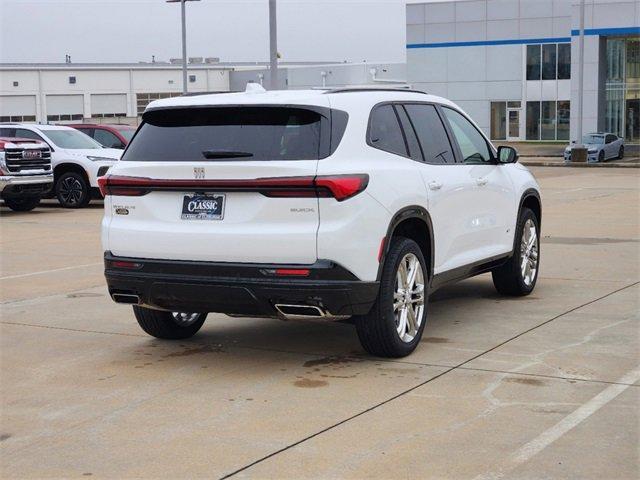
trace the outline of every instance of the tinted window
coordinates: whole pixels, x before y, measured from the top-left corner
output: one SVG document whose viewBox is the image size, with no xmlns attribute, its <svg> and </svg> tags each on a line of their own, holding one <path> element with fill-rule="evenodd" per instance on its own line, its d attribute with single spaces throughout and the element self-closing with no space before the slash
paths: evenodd
<svg viewBox="0 0 640 480">
<path fill-rule="evenodd" d="M 610 143 L 614 141 L 615 141 L 616 137 L 613 135 L 607 135 L 606 138 L 606 143 Z"/>
<path fill-rule="evenodd" d="M 238 161 L 301 160 L 320 159 L 320 137 L 322 116 L 317 112 L 302 108 L 266 107 L 214 107 L 202 108 L 162 110 L 146 112 L 143 118 L 144 122 L 121 160 L 140 161 L 174 161 L 233 160 Z"/>
<path fill-rule="evenodd" d="M 464 163 L 471 163 L 488 162 L 492 160 L 492 155 L 485 139 L 475 127 L 461 114 L 449 108 L 443 109 L 448 120 L 455 138 L 460 148 Z"/>
<path fill-rule="evenodd" d="M 106 147 L 117 148 L 122 148 L 123 146 L 122 142 L 112 133 L 108 131 L 101 129 L 95 129 L 93 136 L 93 138 L 101 144 Z"/>
<path fill-rule="evenodd" d="M 438 164 L 445 163 L 455 163 L 454 155 L 445 129 L 435 107 L 431 105 L 411 104 L 407 104 L 406 108 L 414 126 L 424 153 L 426 162 Z"/>
<path fill-rule="evenodd" d="M 527 57 L 526 62 L 526 76 L 527 80 L 540 80 L 541 76 L 541 45 L 527 45 L 526 53 Z"/>
<path fill-rule="evenodd" d="M 571 65 L 571 43 L 564 43 L 562 44 L 558 44 L 558 51 L 557 55 L 558 59 L 558 79 L 570 79 Z"/>
<path fill-rule="evenodd" d="M 413 126 L 404 108 L 400 105 L 396 105 L 395 108 L 401 122 L 402 127 L 409 149 L 410 157 L 415 160 L 423 161 L 422 152 Z"/>
<path fill-rule="evenodd" d="M 408 156 L 406 147 L 397 117 L 392 105 L 383 105 L 377 107 L 372 111 L 370 123 L 369 136 L 369 141 L 372 146 L 379 149 L 404 156 Z"/>
<path fill-rule="evenodd" d="M 15 131 L 15 136 L 21 138 L 25 138 L 32 139 L 40 141 L 43 141 L 42 137 L 36 133 L 30 130 L 26 129 L 17 128 Z"/>
<path fill-rule="evenodd" d="M 556 79 L 556 44 L 546 44 L 542 46 L 542 80 L 552 80 Z"/>
<path fill-rule="evenodd" d="M 532 102 L 526 102 L 526 140 L 540 140 L 540 101 L 534 101 Z"/>
<path fill-rule="evenodd" d="M 556 102 L 552 101 L 542 101 L 541 120 L 541 128 L 540 128 L 542 140 L 555 140 L 556 136 L 555 132 L 556 118 Z"/>
<path fill-rule="evenodd" d="M 16 135 L 15 136 L 16 129 L 14 128 L 0 128 L 0 136 L 5 137 L 15 137 Z"/>
</svg>

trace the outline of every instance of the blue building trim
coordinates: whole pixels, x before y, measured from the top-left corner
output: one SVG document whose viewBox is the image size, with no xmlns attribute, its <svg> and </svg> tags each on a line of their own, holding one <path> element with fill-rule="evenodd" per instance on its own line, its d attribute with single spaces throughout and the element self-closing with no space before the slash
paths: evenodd
<svg viewBox="0 0 640 480">
<path fill-rule="evenodd" d="M 432 48 L 459 47 L 506 45 L 519 45 L 534 44 L 557 43 L 566 43 L 571 42 L 571 37 L 550 37 L 546 38 L 507 39 L 497 40 L 471 41 L 447 42 L 425 43 L 407 44 L 406 49 Z M 640 35 L 640 27 L 623 27 L 619 28 L 599 28 L 585 29 L 585 35 L 621 35 L 636 34 Z M 575 36 L 579 35 L 579 30 L 572 30 L 570 35 Z"/>
</svg>

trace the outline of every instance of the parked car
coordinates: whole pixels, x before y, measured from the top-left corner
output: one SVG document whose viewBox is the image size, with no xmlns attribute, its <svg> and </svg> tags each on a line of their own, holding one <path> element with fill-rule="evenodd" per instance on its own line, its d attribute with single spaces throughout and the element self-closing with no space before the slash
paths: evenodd
<svg viewBox="0 0 640 480">
<path fill-rule="evenodd" d="M 106 280 L 113 301 L 131 304 L 142 330 L 158 338 L 175 339 L 191 337 L 201 328 L 208 311 L 240 316 L 327 320 L 353 318 L 364 350 L 376 355 L 394 357 L 408 355 L 418 345 L 427 321 L 427 296 L 442 285 L 484 272 L 491 272 L 497 291 L 509 295 L 527 295 L 534 289 L 539 269 L 541 205 L 539 187 L 512 147 L 495 147 L 463 110 L 448 100 L 416 91 L 352 88 L 323 91 L 261 91 L 182 97 L 152 102 L 144 112 L 142 125 L 121 159 L 99 183 L 106 200 L 102 231 Z"/>
<path fill-rule="evenodd" d="M 136 128 L 128 125 L 104 124 L 100 125 L 96 124 L 73 124 L 68 126 L 76 129 L 86 134 L 95 140 L 103 146 L 108 148 L 123 149 L 126 147 L 136 131 Z"/>
<path fill-rule="evenodd" d="M 42 196 L 52 188 L 53 180 L 50 149 L 45 143 L 25 138 L 14 138 L 0 137 L 0 197 L 9 208 L 15 211 L 28 211 L 34 209 L 39 203 Z"/>
<path fill-rule="evenodd" d="M 592 163 L 597 162 L 603 162 L 610 159 L 622 159 L 624 156 L 624 139 L 614 134 L 610 133 L 595 132 L 584 135 L 582 141 L 583 146 L 587 149 L 587 161 Z M 571 161 L 571 152 L 575 145 L 575 140 L 571 145 L 567 146 L 564 152 L 564 161 Z"/>
<path fill-rule="evenodd" d="M 105 174 L 110 167 L 114 165 L 122 154 L 121 150 L 104 148 L 97 142 L 86 135 L 70 127 L 54 125 L 28 124 L 0 124 L 0 136 L 20 137 L 32 139 L 46 143 L 51 148 L 51 158 L 54 176 L 54 184 L 53 193 L 57 198 L 62 206 L 66 208 L 78 208 L 86 206 L 92 198 L 92 188 L 97 195 L 97 178 Z"/>
</svg>

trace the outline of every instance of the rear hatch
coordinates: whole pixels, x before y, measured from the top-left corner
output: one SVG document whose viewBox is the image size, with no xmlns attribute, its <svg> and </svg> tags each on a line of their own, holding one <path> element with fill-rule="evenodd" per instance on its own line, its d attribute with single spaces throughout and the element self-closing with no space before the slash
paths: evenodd
<svg viewBox="0 0 640 480">
<path fill-rule="evenodd" d="M 153 110 L 145 112 L 143 123 L 118 163 L 102 183 L 111 196 L 106 203 L 108 230 L 105 246 L 115 255 L 157 259 L 280 264 L 310 264 L 316 261 L 316 234 L 319 223 L 318 197 L 310 187 L 316 174 L 319 159 L 330 154 L 331 111 L 325 107 L 279 106 L 255 106 L 184 107 Z"/>
</svg>

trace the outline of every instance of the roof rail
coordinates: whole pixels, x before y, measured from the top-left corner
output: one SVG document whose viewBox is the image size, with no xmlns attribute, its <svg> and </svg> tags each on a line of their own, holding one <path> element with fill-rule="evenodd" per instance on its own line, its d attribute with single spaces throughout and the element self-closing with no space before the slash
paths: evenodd
<svg viewBox="0 0 640 480">
<path fill-rule="evenodd" d="M 334 93 L 347 93 L 358 92 L 381 91 L 388 91 L 407 92 L 412 93 L 427 94 L 427 92 L 420 90 L 413 89 L 409 85 L 405 86 L 352 86 L 346 87 L 332 88 L 326 89 L 323 93 L 327 94 Z"/>
<path fill-rule="evenodd" d="M 236 91 L 206 91 L 204 92 L 191 92 L 183 93 L 179 96 L 186 97 L 188 97 L 206 95 L 220 94 L 231 93 L 239 93 Z"/>
</svg>

